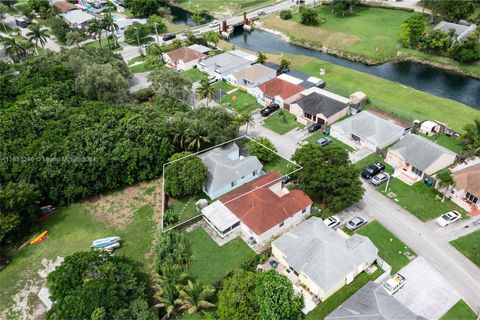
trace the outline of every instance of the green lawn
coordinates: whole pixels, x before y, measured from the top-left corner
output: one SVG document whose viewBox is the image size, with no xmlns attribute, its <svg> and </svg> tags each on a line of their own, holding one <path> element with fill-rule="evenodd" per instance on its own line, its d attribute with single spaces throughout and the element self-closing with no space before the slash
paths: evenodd
<svg viewBox="0 0 480 320">
<path fill-rule="evenodd" d="M 279 2 L 279 0 L 266 0 L 262 1 L 242 0 L 196 0 L 194 1 L 178 1 L 177 5 L 187 10 L 195 12 L 200 11 L 206 10 L 212 15 L 229 15 L 246 11 L 250 11 L 254 9 L 269 5 L 273 3 Z"/>
<path fill-rule="evenodd" d="M 264 123 L 264 127 L 265 127 L 279 134 L 284 134 L 298 127 L 304 127 L 296 121 L 295 116 L 284 110 L 281 110 L 269 116 L 265 119 Z M 281 114 L 285 114 L 285 118 L 282 118 Z"/>
<path fill-rule="evenodd" d="M 194 261 L 189 271 L 192 276 L 205 283 L 212 284 L 221 279 L 230 271 L 235 269 L 241 266 L 241 264 L 255 256 L 255 252 L 249 248 L 247 244 L 241 239 L 237 237 L 221 247 L 217 245 L 203 229 L 200 228 L 186 234 L 191 241 Z"/>
<path fill-rule="evenodd" d="M 379 268 L 371 275 L 366 274 L 368 273 L 363 272 L 357 276 L 353 282 L 345 286 L 339 290 L 325 301 L 320 303 L 314 310 L 307 314 L 306 319 L 309 320 L 318 320 L 323 319 L 366 284 L 370 281 L 373 281 L 380 276 L 384 272 Z"/>
<path fill-rule="evenodd" d="M 203 194 L 181 198 L 175 199 L 170 199 L 169 202 L 168 209 L 176 213 L 179 217 L 181 222 L 185 221 L 199 214 L 197 211 L 195 203 L 201 198 L 208 199 L 206 195 Z"/>
<path fill-rule="evenodd" d="M 250 113 L 259 108 L 260 106 L 252 95 L 249 94 L 240 90 L 238 90 L 222 98 L 218 103 L 225 103 L 231 109 L 239 113 L 247 112 Z"/>
<path fill-rule="evenodd" d="M 221 90 L 222 92 L 222 94 L 226 94 L 226 93 L 234 88 L 234 87 L 225 81 L 218 81 L 212 85 L 213 88 L 217 90 Z"/>
<path fill-rule="evenodd" d="M 421 220 L 426 221 L 436 218 L 442 214 L 455 209 L 465 215 L 464 211 L 448 199 L 443 202 L 439 199 L 436 199 L 437 194 L 441 199 L 441 194 L 432 187 L 429 187 L 423 183 L 423 181 L 418 182 L 410 186 L 403 182 L 397 179 L 392 179 L 389 185 L 388 192 L 392 192 L 396 194 L 396 202 L 404 208 Z M 385 186 L 380 186 L 377 190 L 384 194 Z"/>
<path fill-rule="evenodd" d="M 281 157 L 278 157 L 278 159 L 270 163 L 268 163 L 264 164 L 264 171 L 268 173 L 274 171 L 279 173 L 282 175 L 286 175 L 299 168 L 297 165 L 293 164 L 289 161 Z"/>
<path fill-rule="evenodd" d="M 450 243 L 461 252 L 468 258 L 478 266 L 480 267 L 480 231 L 476 231 L 468 235 L 458 238 Z"/>
<path fill-rule="evenodd" d="M 476 320 L 477 316 L 473 310 L 466 304 L 464 300 L 461 300 L 456 304 L 444 315 L 439 319 L 441 320 Z"/>
<path fill-rule="evenodd" d="M 62 208 L 59 213 L 46 221 L 40 227 L 37 233 L 44 230 L 49 230 L 49 237 L 39 245 L 29 246 L 19 252 L 14 256 L 10 265 L 0 272 L 0 310 L 6 310 L 12 305 L 14 295 L 24 288 L 29 281 L 39 282 L 38 270 L 42 269 L 41 261 L 45 258 L 53 261 L 58 256 L 66 256 L 78 251 L 87 250 L 94 239 L 115 235 L 122 237 L 122 247 L 114 252 L 134 259 L 146 272 L 148 264 L 154 262 L 147 254 L 150 250 L 156 228 L 156 224 L 153 219 L 153 210 L 151 206 L 147 205 L 135 211 L 132 222 L 122 229 L 117 230 L 99 220 L 93 218 L 84 204 L 74 204 L 68 207 Z M 39 300 L 34 296 L 28 302 L 33 304 Z"/>
<path fill-rule="evenodd" d="M 383 163 L 386 167 L 386 171 L 390 173 L 393 173 L 393 168 L 388 164 L 385 161 L 381 156 L 376 153 L 372 153 L 372 154 L 359 161 L 354 164 L 354 167 L 360 172 L 365 168 L 371 164 L 375 162 L 379 162 Z"/>
<path fill-rule="evenodd" d="M 306 139 L 304 140 L 311 144 L 315 144 L 317 140 L 323 137 L 327 137 L 332 140 L 331 145 L 336 145 L 340 147 L 346 151 L 349 152 L 351 152 L 355 150 L 351 147 L 338 140 L 331 136 L 325 136 L 321 131 L 317 131 L 311 135 Z"/>
<path fill-rule="evenodd" d="M 428 136 L 421 134 L 424 137 L 458 154 L 461 154 L 463 151 L 463 146 L 461 142 L 457 139 L 453 137 L 450 137 L 444 134 L 438 134 L 434 136 Z"/>
<path fill-rule="evenodd" d="M 392 273 L 396 273 L 403 267 L 408 264 L 410 260 L 404 255 L 404 252 L 409 252 L 412 254 L 416 254 L 377 221 L 373 221 L 357 231 L 357 233 L 365 236 L 369 238 L 379 250 L 379 256 L 385 261 L 392 266 Z"/>
<path fill-rule="evenodd" d="M 371 102 L 369 106 L 378 108 L 394 114 L 409 121 L 417 120 L 436 120 L 447 123 L 453 129 L 462 133 L 466 124 L 473 122 L 473 119 L 480 118 L 480 110 L 474 109 L 458 102 L 451 100 L 442 98 L 407 87 L 401 84 L 339 66 L 320 60 L 309 60 L 311 61 L 301 66 L 299 69 L 314 76 L 318 76 L 319 68 L 326 68 L 326 75 L 321 77 L 328 83 L 329 90 L 341 95 L 348 96 L 353 92 L 361 90 L 367 94 Z M 293 55 L 291 59 L 305 59 L 300 56 L 297 58 Z"/>
<path fill-rule="evenodd" d="M 207 79 L 207 76 L 196 68 L 192 68 L 192 69 L 182 72 L 182 76 L 183 75 L 191 81 L 192 83 L 195 82 L 199 81 L 203 79 Z"/>
<path fill-rule="evenodd" d="M 143 62 L 144 63 L 137 64 L 133 66 L 130 66 L 129 69 L 132 73 L 138 73 L 145 72 L 151 70 L 151 68 L 148 64 Z"/>
</svg>

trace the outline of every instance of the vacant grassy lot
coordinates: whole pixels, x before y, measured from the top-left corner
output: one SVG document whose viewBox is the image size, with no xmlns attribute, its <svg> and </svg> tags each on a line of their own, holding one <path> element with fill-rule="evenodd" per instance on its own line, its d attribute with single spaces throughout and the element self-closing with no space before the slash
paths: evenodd
<svg viewBox="0 0 480 320">
<path fill-rule="evenodd" d="M 212 284 L 222 278 L 230 271 L 241 266 L 242 263 L 255 256 L 255 252 L 249 248 L 247 244 L 242 239 L 237 238 L 220 247 L 217 245 L 203 229 L 199 228 L 186 235 L 191 239 L 194 261 L 190 269 L 190 274 L 194 277 L 205 283 Z"/>
<path fill-rule="evenodd" d="M 471 308 L 466 304 L 464 300 L 461 300 L 456 304 L 444 315 L 439 319 L 442 320 L 473 320 L 477 319 L 477 316 Z"/>
<path fill-rule="evenodd" d="M 247 93 L 240 90 L 238 90 L 222 98 L 219 102 L 223 104 L 224 102 L 231 109 L 239 113 L 247 112 L 250 113 L 257 109 L 261 107 L 253 96 Z"/>
<path fill-rule="evenodd" d="M 378 221 L 373 221 L 357 231 L 357 233 L 365 236 L 369 238 L 379 250 L 379 256 L 385 261 L 392 266 L 392 273 L 396 273 L 403 267 L 408 264 L 410 260 L 404 255 L 405 252 L 415 253 L 384 227 Z"/>
<path fill-rule="evenodd" d="M 400 205 L 421 220 L 426 221 L 436 218 L 442 214 L 455 209 L 465 215 L 464 211 L 448 199 L 443 202 L 440 199 L 436 198 L 437 194 L 441 198 L 441 194 L 432 187 L 426 186 L 422 181 L 418 182 L 411 186 L 408 185 L 397 179 L 392 179 L 389 185 L 388 192 L 392 192 L 396 194 L 396 199 L 399 205 Z M 384 190 L 386 186 L 381 186 L 377 189 L 383 194 L 385 194 Z"/>
<path fill-rule="evenodd" d="M 242 0 L 197 0 L 193 1 L 178 1 L 177 5 L 189 11 L 193 11 L 193 12 L 206 10 L 212 15 L 227 16 L 236 13 L 253 10 L 253 9 L 265 6 L 278 2 L 280 0 L 266 0 L 262 1 Z"/>
<path fill-rule="evenodd" d="M 269 116 L 265 119 L 264 123 L 264 127 L 265 127 L 279 134 L 284 134 L 290 131 L 295 128 L 304 126 L 296 121 L 295 116 L 284 110 L 281 110 Z"/>
<path fill-rule="evenodd" d="M 317 131 L 311 135 L 306 139 L 304 140 L 311 144 L 315 144 L 317 140 L 323 137 L 328 137 L 332 141 L 330 145 L 336 145 L 340 147 L 346 151 L 349 152 L 351 152 L 355 150 L 351 147 L 338 140 L 331 136 L 325 136 L 321 131 Z"/>
<path fill-rule="evenodd" d="M 320 303 L 314 310 L 307 314 L 306 319 L 309 320 L 316 320 L 323 319 L 334 310 L 355 293 L 367 283 L 370 281 L 373 281 L 380 276 L 384 272 L 379 268 L 371 275 L 366 274 L 368 273 L 363 272 L 355 278 L 353 282 L 345 286 L 339 290 L 325 301 Z"/>
<path fill-rule="evenodd" d="M 191 81 L 192 83 L 195 82 L 199 81 L 203 79 L 207 79 L 207 76 L 196 68 L 192 68 L 192 69 L 182 72 L 182 76 L 183 75 Z"/>
<path fill-rule="evenodd" d="M 458 238 L 450 243 L 454 246 L 468 258 L 478 266 L 480 267 L 480 231 L 476 231 L 468 235 Z"/>
</svg>

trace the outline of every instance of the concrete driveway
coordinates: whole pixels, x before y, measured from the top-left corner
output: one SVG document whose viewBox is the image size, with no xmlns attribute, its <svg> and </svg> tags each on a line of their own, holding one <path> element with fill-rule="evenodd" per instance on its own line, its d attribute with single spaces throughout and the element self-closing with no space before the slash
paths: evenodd
<svg viewBox="0 0 480 320">
<path fill-rule="evenodd" d="M 418 257 L 398 272 L 407 279 L 404 287 L 395 293 L 394 297 L 412 311 L 418 315 L 433 320 L 439 319 L 443 315 L 461 299 L 458 293 L 443 277 L 440 273 L 436 270 L 422 257 Z"/>
<path fill-rule="evenodd" d="M 458 238 L 480 230 L 480 216 L 474 216 L 467 219 L 458 221 L 444 228 L 440 227 L 436 224 L 434 220 L 427 222 L 427 226 L 434 232 L 445 239 L 445 240 L 449 242 L 454 240 Z"/>
</svg>

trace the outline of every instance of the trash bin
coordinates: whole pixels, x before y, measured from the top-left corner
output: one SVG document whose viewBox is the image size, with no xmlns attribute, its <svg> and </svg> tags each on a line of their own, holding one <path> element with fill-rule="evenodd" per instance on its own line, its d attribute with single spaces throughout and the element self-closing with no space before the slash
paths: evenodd
<svg viewBox="0 0 480 320">
<path fill-rule="evenodd" d="M 425 179 L 424 180 L 424 184 L 430 187 L 433 185 L 433 180 L 428 178 L 427 178 Z"/>
<path fill-rule="evenodd" d="M 330 134 L 330 130 L 329 129 L 325 129 L 324 131 L 323 129 L 323 134 L 327 136 Z"/>
</svg>

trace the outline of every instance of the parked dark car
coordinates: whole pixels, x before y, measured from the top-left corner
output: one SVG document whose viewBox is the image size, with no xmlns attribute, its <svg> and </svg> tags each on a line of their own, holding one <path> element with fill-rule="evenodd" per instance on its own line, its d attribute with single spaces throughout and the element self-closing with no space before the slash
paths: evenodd
<svg viewBox="0 0 480 320">
<path fill-rule="evenodd" d="M 47 215 L 56 211 L 57 209 L 54 207 L 50 205 L 46 206 L 44 206 L 40 208 L 41 210 L 40 215 L 42 216 Z"/>
<path fill-rule="evenodd" d="M 168 33 L 164 35 L 162 39 L 164 40 L 162 41 L 168 41 L 176 38 L 176 35 L 171 33 Z"/>
<path fill-rule="evenodd" d="M 265 117 L 276 111 L 280 109 L 280 106 L 278 105 L 279 104 L 273 103 L 260 111 L 260 114 Z"/>
<path fill-rule="evenodd" d="M 310 132 L 314 132 L 318 130 L 322 127 L 322 125 L 318 123 L 313 123 L 308 126 L 308 131 Z"/>
<path fill-rule="evenodd" d="M 379 162 L 377 162 L 370 165 L 362 171 L 362 172 L 361 176 L 365 179 L 369 179 L 381 172 L 385 169 L 385 165 Z"/>
<path fill-rule="evenodd" d="M 31 24 L 31 20 L 27 18 L 16 18 L 15 21 L 16 25 L 21 28 L 26 28 Z"/>
<path fill-rule="evenodd" d="M 325 137 L 318 139 L 316 142 L 316 144 L 321 145 L 319 146 L 324 147 L 330 144 L 331 143 L 331 139 L 326 137 Z"/>
<path fill-rule="evenodd" d="M 282 177 L 281 182 L 282 180 L 282 185 L 284 185 L 292 181 L 292 177 L 288 175 L 286 175 Z"/>
</svg>

